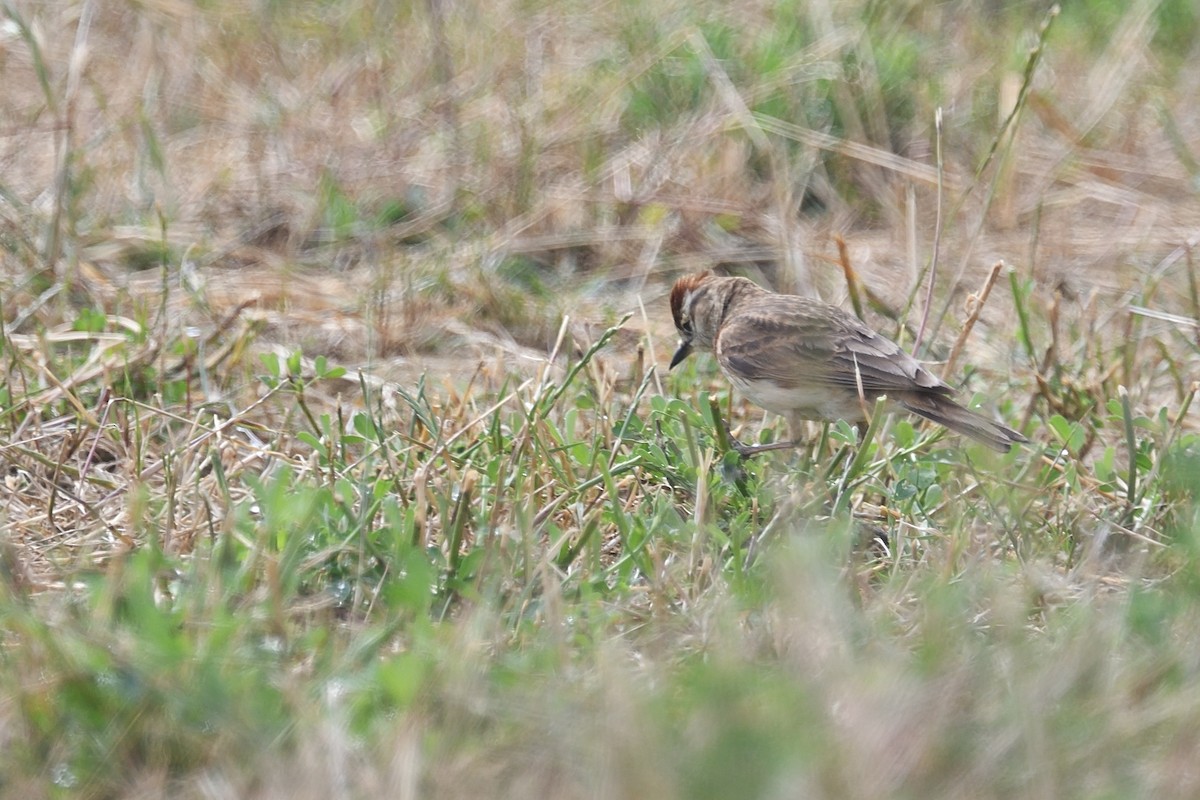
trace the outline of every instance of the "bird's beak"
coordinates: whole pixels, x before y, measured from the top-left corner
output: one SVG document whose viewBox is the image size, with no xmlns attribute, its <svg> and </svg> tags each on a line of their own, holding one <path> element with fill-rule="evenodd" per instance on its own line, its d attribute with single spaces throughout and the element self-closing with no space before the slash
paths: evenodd
<svg viewBox="0 0 1200 800">
<path fill-rule="evenodd" d="M 686 339 L 681 342 L 670 363 L 668 369 L 672 369 L 684 360 L 691 353 L 692 347 L 691 341 Z"/>
</svg>

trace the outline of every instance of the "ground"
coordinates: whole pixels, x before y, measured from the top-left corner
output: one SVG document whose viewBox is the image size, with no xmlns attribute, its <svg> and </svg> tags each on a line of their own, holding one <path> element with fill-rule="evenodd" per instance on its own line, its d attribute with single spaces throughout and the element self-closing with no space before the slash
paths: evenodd
<svg viewBox="0 0 1200 800">
<path fill-rule="evenodd" d="M 496 2 L 97 3 L 54 0 L 1 9 L 0 311 L 3 315 L 0 462 L 0 795 L 16 797 L 532 796 L 563 797 L 1196 796 L 1197 707 L 1200 432 L 1195 401 L 1200 302 L 1193 249 L 1200 234 L 1197 12 L 1187 0 L 1044 4 L 753 2 Z M 1003 457 L 902 416 L 881 415 L 864 435 L 845 423 L 812 427 L 802 447 L 744 463 L 725 448 L 714 417 L 727 416 L 743 441 L 781 437 L 783 426 L 730 390 L 709 358 L 665 370 L 677 340 L 665 296 L 679 275 L 710 268 L 843 305 L 921 357 L 968 401 L 1032 439 Z"/>
</svg>

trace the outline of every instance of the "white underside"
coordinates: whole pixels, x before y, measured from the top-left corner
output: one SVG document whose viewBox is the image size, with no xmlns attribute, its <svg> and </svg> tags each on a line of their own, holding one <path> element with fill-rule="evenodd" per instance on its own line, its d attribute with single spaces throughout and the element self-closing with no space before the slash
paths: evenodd
<svg viewBox="0 0 1200 800">
<path fill-rule="evenodd" d="M 848 421 L 856 421 L 864 418 L 864 406 L 857 397 L 844 391 L 818 385 L 795 387 L 782 387 L 770 381 L 748 381 L 736 375 L 727 375 L 732 385 L 750 401 L 767 410 L 789 418 L 820 420 L 844 419 Z M 873 400 L 869 400 L 868 407 L 873 404 Z"/>
</svg>

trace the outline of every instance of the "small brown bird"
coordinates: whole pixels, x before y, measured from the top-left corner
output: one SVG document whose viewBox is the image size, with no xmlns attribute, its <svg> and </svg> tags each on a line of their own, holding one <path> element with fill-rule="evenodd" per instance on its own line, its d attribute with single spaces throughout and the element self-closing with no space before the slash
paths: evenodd
<svg viewBox="0 0 1200 800">
<path fill-rule="evenodd" d="M 954 391 L 898 346 L 837 306 L 797 296 L 779 294 L 764 290 L 748 279 L 718 277 L 707 272 L 679 278 L 669 296 L 674 322 L 682 340 L 669 365 L 672 369 L 694 350 L 714 352 L 721 370 L 732 385 L 756 405 L 788 418 L 794 436 L 798 434 L 801 419 L 862 421 L 878 397 L 885 395 L 898 406 L 979 441 L 1000 452 L 1010 451 L 1012 443 L 1029 441 L 1020 433 L 971 411 L 950 399 Z M 734 446 L 744 455 L 788 446 L 792 443 L 754 447 L 738 444 Z"/>
</svg>

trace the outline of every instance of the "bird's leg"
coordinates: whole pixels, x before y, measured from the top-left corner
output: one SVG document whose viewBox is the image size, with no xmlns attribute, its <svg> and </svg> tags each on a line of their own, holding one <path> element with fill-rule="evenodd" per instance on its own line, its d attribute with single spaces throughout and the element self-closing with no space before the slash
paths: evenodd
<svg viewBox="0 0 1200 800">
<path fill-rule="evenodd" d="M 757 445 L 747 445 L 731 438 L 730 441 L 731 448 L 735 450 L 743 458 L 748 458 L 761 453 L 778 450 L 789 449 L 796 447 L 796 442 L 790 440 Z"/>
<path fill-rule="evenodd" d="M 723 417 L 716 415 L 723 430 L 723 438 L 728 442 L 730 449 L 732 449 L 745 459 L 764 452 L 793 448 L 797 445 L 792 440 L 756 445 L 746 445 L 735 438 Z"/>
</svg>

